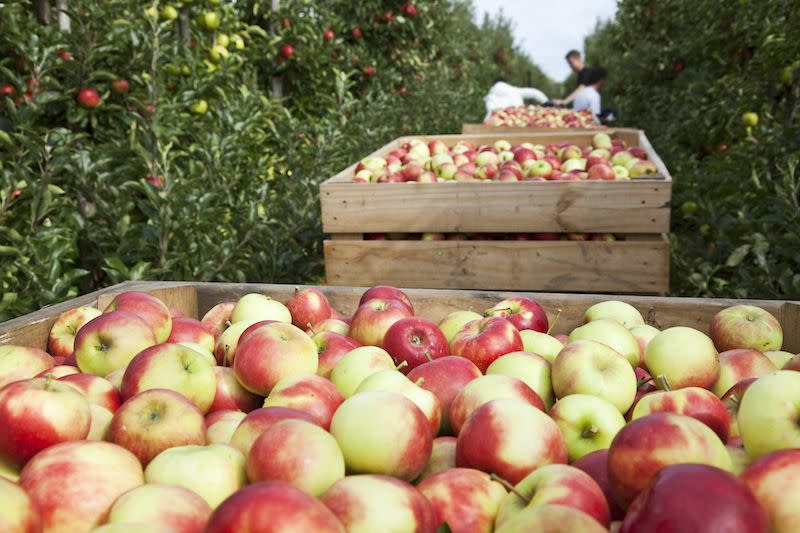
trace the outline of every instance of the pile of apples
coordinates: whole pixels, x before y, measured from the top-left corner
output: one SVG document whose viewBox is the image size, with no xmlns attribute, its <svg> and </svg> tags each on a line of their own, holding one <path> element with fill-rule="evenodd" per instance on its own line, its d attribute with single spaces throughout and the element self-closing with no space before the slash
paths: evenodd
<svg viewBox="0 0 800 533">
<path fill-rule="evenodd" d="M 387 183 L 416 182 L 423 183 L 465 181 L 517 181 L 614 180 L 644 177 L 657 172 L 655 164 L 649 160 L 646 151 L 638 146 L 627 147 L 623 140 L 611 138 L 607 133 L 601 132 L 593 136 L 591 145 L 583 147 L 567 142 L 547 144 L 522 143 L 516 146 L 504 139 L 496 141 L 493 145 L 475 145 L 467 140 L 461 140 L 449 147 L 441 140 L 413 139 L 392 150 L 384 157 L 367 157 L 356 165 L 353 181 L 360 183 Z"/>
<path fill-rule="evenodd" d="M 599 128 L 604 126 L 597 124 L 591 110 L 576 111 L 566 108 L 548 107 L 536 105 L 525 105 L 521 106 L 510 107 L 492 112 L 484 123 L 493 126 L 519 127 L 556 128 Z"/>
<path fill-rule="evenodd" d="M 452 312 L 437 324 L 415 314 L 413 302 L 398 288 L 378 286 L 365 291 L 353 316 L 341 316 L 318 288 L 299 289 L 286 304 L 255 292 L 214 306 L 200 321 L 183 316 L 146 292 L 123 292 L 103 311 L 83 306 L 61 314 L 52 327 L 48 349 L 0 345 L 0 531 L 97 532 L 462 532 L 593 531 L 729 532 L 798 531 L 800 508 L 793 502 L 800 489 L 800 356 L 781 351 L 783 333 L 777 319 L 760 308 L 740 304 L 720 311 L 709 324 L 709 334 L 687 327 L 656 328 L 646 324 L 637 308 L 620 301 L 604 301 L 585 310 L 584 323 L 566 335 L 550 335 L 553 324 L 537 301 L 511 296 L 479 314 L 469 309 Z"/>
</svg>

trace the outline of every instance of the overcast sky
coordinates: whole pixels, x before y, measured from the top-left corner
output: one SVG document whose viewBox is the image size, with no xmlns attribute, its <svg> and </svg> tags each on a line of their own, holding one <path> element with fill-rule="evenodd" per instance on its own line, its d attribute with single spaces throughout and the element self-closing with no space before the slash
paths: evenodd
<svg viewBox="0 0 800 533">
<path fill-rule="evenodd" d="M 549 77 L 560 82 L 569 75 L 569 68 L 564 59 L 566 52 L 574 47 L 582 51 L 584 38 L 592 32 L 598 19 L 606 20 L 612 18 L 616 11 L 616 0 L 473 0 L 478 23 L 482 22 L 485 12 L 493 15 L 502 9 L 503 13 L 514 22 L 515 41 Z"/>
</svg>

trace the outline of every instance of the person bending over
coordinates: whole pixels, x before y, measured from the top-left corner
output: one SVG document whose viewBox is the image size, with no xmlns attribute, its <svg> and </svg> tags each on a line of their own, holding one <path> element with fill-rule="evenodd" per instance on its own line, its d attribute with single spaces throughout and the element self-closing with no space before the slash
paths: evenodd
<svg viewBox="0 0 800 533">
<path fill-rule="evenodd" d="M 547 96 L 541 91 L 535 88 L 524 88 L 511 85 L 502 78 L 497 78 L 484 99 L 486 107 L 486 116 L 484 120 L 488 119 L 493 111 L 504 109 L 508 107 L 523 106 L 525 98 L 534 100 L 538 103 L 544 103 L 548 101 Z"/>
</svg>

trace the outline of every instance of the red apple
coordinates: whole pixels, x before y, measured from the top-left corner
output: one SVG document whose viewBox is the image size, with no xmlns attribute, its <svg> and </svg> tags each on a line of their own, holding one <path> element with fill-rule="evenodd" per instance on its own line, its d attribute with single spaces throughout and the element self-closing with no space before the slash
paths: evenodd
<svg viewBox="0 0 800 533">
<path fill-rule="evenodd" d="M 256 321 L 244 320 L 233 324 L 224 331 L 217 341 L 214 352 L 215 358 L 218 364 L 224 366 L 231 366 L 234 364 L 236 352 L 239 344 L 249 335 L 262 326 L 277 322 L 274 320 L 260 320 Z"/>
<path fill-rule="evenodd" d="M 431 455 L 426 467 L 417 480 L 418 483 L 434 474 L 448 470 L 456 467 L 455 456 L 457 440 L 456 437 L 450 436 L 444 436 L 433 439 Z"/>
<path fill-rule="evenodd" d="M 51 328 L 48 340 L 48 352 L 54 357 L 68 357 L 73 353 L 75 337 L 79 329 L 85 324 L 103 313 L 94 307 L 83 306 L 71 309 L 60 314 Z"/>
<path fill-rule="evenodd" d="M 436 517 L 436 528 L 446 523 L 452 532 L 469 531 L 492 531 L 498 507 L 507 493 L 502 485 L 491 479 L 490 475 L 473 469 L 455 468 L 432 475 L 416 486 L 432 504 Z"/>
<path fill-rule="evenodd" d="M 209 408 L 208 413 L 226 410 L 238 410 L 246 413 L 254 410 L 262 405 L 263 401 L 261 397 L 246 390 L 237 380 L 233 369 L 229 367 L 221 367 L 217 366 L 213 368 L 216 379 L 216 390 L 213 402 Z"/>
<path fill-rule="evenodd" d="M 497 358 L 508 353 L 523 350 L 522 341 L 518 330 L 507 319 L 500 317 L 490 317 L 481 320 L 477 320 L 467 323 L 455 336 L 451 342 L 450 347 L 452 354 L 465 357 L 474 363 L 481 372 L 485 372 L 489 365 Z"/>
<path fill-rule="evenodd" d="M 253 443 L 261 433 L 275 424 L 281 421 L 289 419 L 296 419 L 314 423 L 316 422 L 313 416 L 295 409 L 280 407 L 269 407 L 257 409 L 249 413 L 241 422 L 234 432 L 230 441 L 230 445 L 237 449 L 246 457 Z"/>
<path fill-rule="evenodd" d="M 50 355 L 43 351 L 38 349 L 12 345 L 0 345 L 0 389 L 7 384 L 16 381 L 29 379 L 43 372 L 47 372 L 53 369 L 55 361 Z"/>
<path fill-rule="evenodd" d="M 349 329 L 349 324 L 338 318 L 329 318 L 314 325 L 306 330 L 307 334 L 312 337 L 317 334 L 328 331 L 337 333 L 344 336 L 347 336 Z M 386 240 L 385 238 L 380 240 Z"/>
<path fill-rule="evenodd" d="M 98 107 L 101 102 L 100 95 L 96 89 L 90 87 L 80 89 L 76 96 L 76 100 L 79 106 L 89 109 Z"/>
<path fill-rule="evenodd" d="M 610 519 L 613 521 L 621 520 L 625 517 L 625 512 L 617 503 L 613 495 L 610 484 L 607 465 L 608 459 L 608 449 L 601 449 L 590 453 L 573 462 L 572 466 L 585 472 L 592 477 L 601 489 L 603 493 L 610 510 Z"/>
<path fill-rule="evenodd" d="M 536 301 L 523 297 L 512 297 L 501 301 L 491 308 L 486 311 L 486 316 L 497 316 L 504 317 L 515 327 L 519 330 L 532 330 L 540 332 L 548 332 L 549 322 L 545 311 Z"/>
<path fill-rule="evenodd" d="M 779 370 L 766 355 L 757 350 L 749 349 L 733 349 L 719 353 L 720 369 L 720 375 L 712 390 L 718 397 L 722 397 L 735 384 L 747 378 L 756 378 L 771 372 Z"/>
<path fill-rule="evenodd" d="M 247 413 L 236 410 L 222 410 L 209 413 L 205 418 L 206 430 L 205 435 L 207 444 L 230 444 L 233 434 L 242 420 L 246 417 Z"/>
<path fill-rule="evenodd" d="M 58 380 L 72 386 L 82 394 L 90 403 L 105 408 L 113 414 L 119 407 L 121 403 L 120 395 L 116 388 L 107 380 L 94 375 L 78 373 L 64 376 Z"/>
<path fill-rule="evenodd" d="M 55 366 L 50 369 L 43 371 L 33 377 L 40 378 L 50 377 L 53 379 L 59 379 L 66 376 L 79 374 L 81 372 L 76 367 L 68 365 L 61 365 L 59 366 Z"/>
<path fill-rule="evenodd" d="M 412 313 L 407 305 L 400 300 L 394 299 L 387 299 L 371 298 L 359 307 L 353 316 L 349 332 L 349 336 L 363 345 L 381 346 L 386 332 L 394 323 L 402 319 L 411 317 Z"/>
<path fill-rule="evenodd" d="M 139 352 L 157 343 L 153 330 L 145 321 L 136 314 L 126 311 L 116 311 L 103 314 L 85 324 L 76 335 L 75 342 L 75 351 L 76 361 L 81 371 L 104 377 L 116 370 L 124 369 Z"/>
<path fill-rule="evenodd" d="M 306 288 L 296 292 L 286 305 L 292 316 L 292 320 L 294 325 L 302 329 L 309 327 L 331 317 L 331 308 L 327 298 L 319 289 L 313 288 Z"/>
<path fill-rule="evenodd" d="M 616 179 L 616 175 L 613 170 L 611 166 L 605 163 L 598 163 L 588 167 L 588 180 L 612 180 Z"/>
<path fill-rule="evenodd" d="M 411 301 L 405 293 L 399 289 L 391 286 L 380 285 L 368 289 L 362 296 L 359 302 L 359 307 L 372 299 L 391 299 L 401 301 L 407 308 L 410 314 L 413 315 L 414 310 Z"/>
<path fill-rule="evenodd" d="M 317 374 L 325 378 L 329 378 L 333 369 L 341 358 L 354 349 L 360 347 L 361 344 L 343 334 L 330 331 L 322 331 L 311 337 L 318 349 L 319 362 Z"/>
<path fill-rule="evenodd" d="M 467 383 L 455 397 L 450 407 L 450 421 L 455 434 L 459 434 L 463 426 L 472 414 L 479 408 L 490 401 L 502 398 L 513 399 L 533 406 L 544 411 L 544 404 L 540 396 L 521 380 L 510 376 L 495 374 L 479 377 Z"/>
<path fill-rule="evenodd" d="M 182 317 L 173 318 L 171 331 L 166 341 L 169 343 L 176 343 L 189 342 L 197 344 L 204 348 L 209 352 L 213 353 L 215 349 L 215 339 L 213 334 L 206 329 L 201 322 L 195 319 Z"/>
<path fill-rule="evenodd" d="M 737 305 L 722 310 L 713 317 L 709 326 L 709 335 L 719 351 L 747 348 L 758 350 L 762 352 L 781 349 L 783 334 L 781 326 L 777 319 L 768 312 L 758 307 L 747 305 Z"/>
<path fill-rule="evenodd" d="M 730 416 L 723 402 L 710 391 L 697 387 L 689 387 L 673 391 L 655 392 L 643 396 L 634 409 L 632 415 L 633 420 L 658 412 L 675 413 L 691 417 L 703 423 L 713 430 L 724 444 L 728 440 L 730 429 Z"/>
<path fill-rule="evenodd" d="M 435 323 L 419 317 L 411 317 L 399 320 L 390 326 L 384 335 L 382 347 L 392 356 L 395 364 L 399 365 L 403 362 L 408 363 L 400 369 L 404 374 L 429 361 L 449 355 L 449 348 L 447 340 L 442 332 Z"/>
<path fill-rule="evenodd" d="M 338 408 L 345 399 L 334 384 L 325 378 L 317 375 L 301 375 L 288 377 L 278 382 L 264 402 L 263 407 L 271 407 L 275 406 L 291 408 L 304 412 L 312 416 L 317 424 L 327 431 L 330 427 L 331 419 Z"/>
<path fill-rule="evenodd" d="M 118 310 L 131 312 L 143 319 L 152 329 L 156 337 L 157 342 L 161 343 L 166 341 L 170 334 L 172 326 L 172 319 L 168 307 L 157 298 L 147 293 L 135 291 L 126 291 L 116 296 L 103 312 L 107 313 Z"/>
<path fill-rule="evenodd" d="M 795 502 L 800 486 L 800 449 L 784 449 L 765 454 L 757 459 L 747 467 L 741 475 L 741 479 L 750 489 L 762 508 L 767 514 L 773 532 L 796 532 L 800 526 L 800 510 Z"/>
<path fill-rule="evenodd" d="M 222 302 L 211 308 L 202 318 L 201 322 L 214 336 L 217 340 L 222 333 L 231 323 L 231 318 L 233 310 L 237 302 Z"/>
</svg>

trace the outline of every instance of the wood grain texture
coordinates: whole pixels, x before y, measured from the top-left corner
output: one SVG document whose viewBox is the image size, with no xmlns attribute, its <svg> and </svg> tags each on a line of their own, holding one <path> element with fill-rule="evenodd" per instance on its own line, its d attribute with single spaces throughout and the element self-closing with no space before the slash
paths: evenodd
<svg viewBox="0 0 800 533">
<path fill-rule="evenodd" d="M 568 128 L 564 127 L 560 128 L 538 127 L 497 126 L 480 123 L 466 123 L 462 125 L 461 134 L 510 134 L 521 133 L 532 134 L 552 132 L 567 132 L 582 131 L 605 132 L 613 129 L 611 128 L 596 127 L 582 128 Z"/>
<path fill-rule="evenodd" d="M 367 286 L 384 283 L 403 287 L 502 290 L 538 290 L 576 292 L 610 292 L 652 294 L 664 293 L 668 290 L 669 274 L 669 243 L 661 236 L 642 240 L 620 241 L 385 241 L 337 240 L 324 242 L 327 281 L 331 284 Z"/>
</svg>

